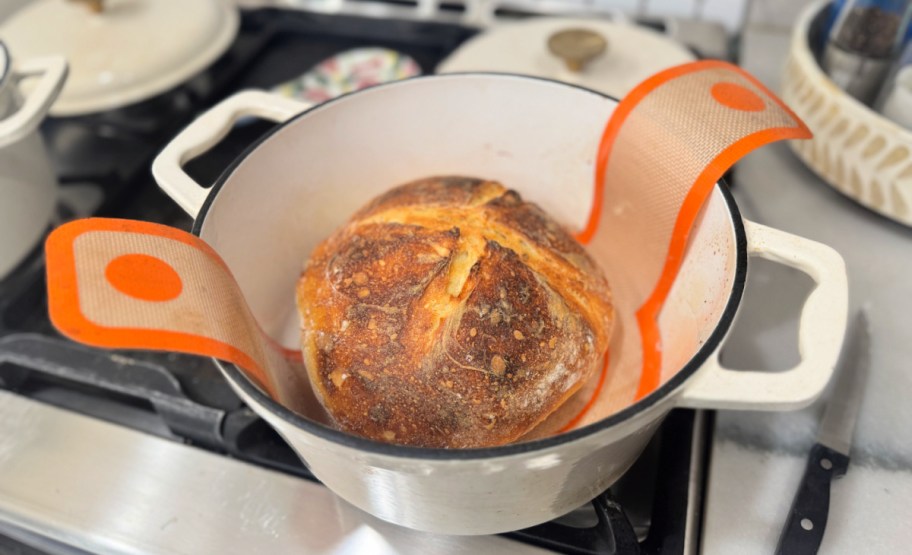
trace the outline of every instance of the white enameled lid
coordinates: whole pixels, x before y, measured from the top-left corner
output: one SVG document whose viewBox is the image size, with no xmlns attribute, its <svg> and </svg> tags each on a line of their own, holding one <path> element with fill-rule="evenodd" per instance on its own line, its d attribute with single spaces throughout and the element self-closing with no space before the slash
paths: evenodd
<svg viewBox="0 0 912 555">
<path fill-rule="evenodd" d="M 84 3 L 67 0 L 35 0 L 10 17 L 0 28 L 0 36 L 16 59 L 29 59 L 56 54 L 66 56 L 70 67 L 68 80 L 60 96 L 51 109 L 52 115 L 65 116 L 96 112 L 127 105 L 155 96 L 185 81 L 206 67 L 227 49 L 237 33 L 239 18 L 236 8 L 225 0 L 104 0 L 101 13 L 93 13 Z"/>
<path fill-rule="evenodd" d="M 520 73 L 570 82 L 620 98 L 641 81 L 662 69 L 695 60 L 694 54 L 684 46 L 655 31 L 630 24 L 587 19 L 541 17 L 517 22 L 503 23 L 489 29 L 466 42 L 438 66 L 437 73 L 449 73 L 469 71 L 491 71 Z M 602 55 L 588 63 L 580 72 L 570 72 L 563 61 L 548 50 L 548 39 L 552 34 L 569 29 L 584 29 L 597 32 L 607 40 L 607 49 Z"/>
</svg>

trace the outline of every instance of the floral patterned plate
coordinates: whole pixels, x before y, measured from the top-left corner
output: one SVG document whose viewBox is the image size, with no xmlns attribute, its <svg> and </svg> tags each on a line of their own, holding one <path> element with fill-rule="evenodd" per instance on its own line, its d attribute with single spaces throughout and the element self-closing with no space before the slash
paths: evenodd
<svg viewBox="0 0 912 555">
<path fill-rule="evenodd" d="M 411 57 L 389 49 L 377 47 L 367 47 L 348 50 L 335 55 L 321 62 L 305 74 L 275 87 L 272 91 L 285 96 L 295 98 L 314 103 L 319 103 L 344 94 L 382 83 L 403 79 L 421 74 L 421 68 Z"/>
</svg>

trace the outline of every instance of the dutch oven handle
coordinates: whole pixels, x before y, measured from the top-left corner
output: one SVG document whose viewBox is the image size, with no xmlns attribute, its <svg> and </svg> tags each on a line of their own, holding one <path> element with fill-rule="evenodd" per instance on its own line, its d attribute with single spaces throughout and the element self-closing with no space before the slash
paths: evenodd
<svg viewBox="0 0 912 555">
<path fill-rule="evenodd" d="M 848 305 L 848 286 L 844 262 L 838 253 L 825 245 L 765 226 L 745 221 L 749 255 L 758 256 L 800 270 L 812 278 L 817 284 L 806 300 L 800 316 L 798 344 L 801 360 L 797 366 L 783 372 L 741 371 L 730 370 L 720 364 L 718 350 L 688 383 L 676 402 L 681 407 L 756 410 L 788 410 L 801 408 L 810 404 L 822 393 L 832 374 L 839 355 L 846 328 Z"/>
<path fill-rule="evenodd" d="M 194 219 L 200 210 L 210 190 L 193 180 L 183 169 L 183 165 L 211 148 L 227 135 L 238 120 L 251 116 L 279 123 L 285 122 L 310 107 L 310 104 L 258 90 L 250 90 L 240 92 L 227 98 L 204 113 L 185 128 L 161 151 L 152 163 L 152 172 L 160 187 Z"/>
<path fill-rule="evenodd" d="M 32 59 L 17 65 L 12 76 L 16 81 L 29 77 L 37 77 L 38 81 L 36 85 L 27 95 L 21 107 L 16 110 L 14 114 L 0 122 L 0 147 L 13 143 L 23 138 L 36 129 L 59 94 L 64 84 L 68 70 L 68 64 L 62 56 L 49 56 L 41 58 Z"/>
</svg>

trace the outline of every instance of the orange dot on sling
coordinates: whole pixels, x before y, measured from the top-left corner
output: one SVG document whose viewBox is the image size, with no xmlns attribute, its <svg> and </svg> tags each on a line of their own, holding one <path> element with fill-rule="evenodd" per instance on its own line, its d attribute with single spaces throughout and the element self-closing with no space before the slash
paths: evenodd
<svg viewBox="0 0 912 555">
<path fill-rule="evenodd" d="M 145 301 L 169 301 L 180 295 L 183 285 L 180 277 L 173 267 L 166 262 L 158 258 L 143 254 L 125 254 L 110 261 L 105 270 L 105 277 L 112 286 L 123 294 Z"/>
<path fill-rule="evenodd" d="M 729 82 L 720 82 L 713 85 L 711 89 L 711 93 L 714 99 L 721 104 L 729 108 L 742 111 L 755 112 L 764 110 L 766 106 L 764 101 L 758 94 L 747 88 L 741 85 Z"/>
</svg>

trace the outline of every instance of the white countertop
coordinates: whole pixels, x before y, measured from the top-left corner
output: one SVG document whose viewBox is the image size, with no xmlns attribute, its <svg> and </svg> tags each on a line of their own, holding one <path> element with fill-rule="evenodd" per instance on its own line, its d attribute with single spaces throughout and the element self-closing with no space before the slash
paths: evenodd
<svg viewBox="0 0 912 555">
<path fill-rule="evenodd" d="M 912 229 L 901 226 L 860 207 L 822 182 L 796 158 L 786 144 L 774 144 L 748 156 L 736 169 L 734 193 L 744 217 L 828 244 L 840 252 L 847 263 L 850 287 L 850 321 L 859 307 L 867 304 L 871 330 L 871 370 L 859 418 L 848 474 L 832 486 L 829 520 L 820 553 L 909 553 L 912 536 L 912 409 L 908 396 L 912 389 L 912 296 L 908 282 L 912 273 Z M 800 480 L 826 398 L 808 409 L 791 413 L 719 412 L 712 454 L 703 541 L 704 554 L 772 553 Z M 797 361 L 796 336 L 797 307 L 811 283 L 803 276 L 770 263 L 754 261 L 750 268 L 744 304 L 723 356 L 728 366 L 784 369 Z M 747 28 L 743 36 L 741 65 L 777 91 L 788 44 L 788 30 L 768 27 Z"/>
</svg>

